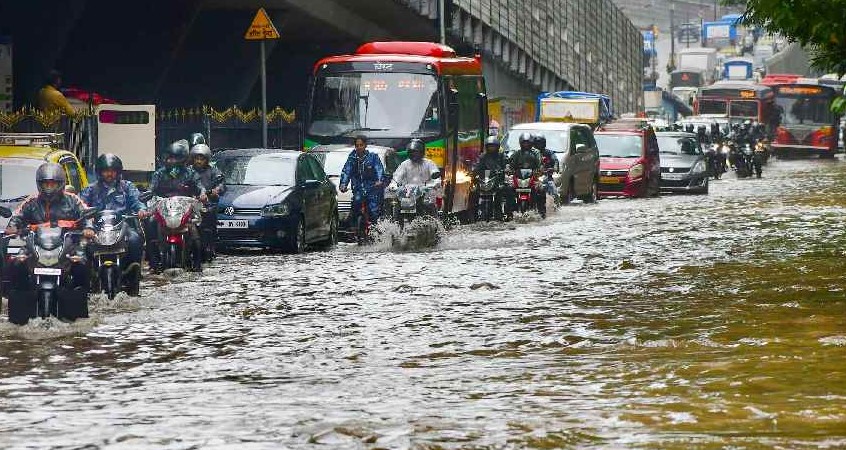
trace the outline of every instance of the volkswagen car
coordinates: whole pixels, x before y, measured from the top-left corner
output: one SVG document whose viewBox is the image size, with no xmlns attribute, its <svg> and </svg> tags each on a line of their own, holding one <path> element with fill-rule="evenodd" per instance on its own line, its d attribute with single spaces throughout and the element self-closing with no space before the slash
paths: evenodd
<svg viewBox="0 0 846 450">
<path fill-rule="evenodd" d="M 657 132 L 656 136 L 660 152 L 661 170 L 661 190 L 667 192 L 707 194 L 709 190 L 709 179 L 706 158 L 696 135 L 684 132 Z"/>
<path fill-rule="evenodd" d="M 337 241 L 338 223 L 336 191 L 335 187 L 326 175 L 319 161 L 312 155 L 295 150 L 257 149 L 238 149 L 217 152 L 212 159 L 224 176 L 227 190 L 218 203 L 218 246 L 224 249 L 238 247 L 251 247 L 280 249 L 293 253 L 303 252 L 307 247 L 316 244 L 331 248 Z"/>
</svg>

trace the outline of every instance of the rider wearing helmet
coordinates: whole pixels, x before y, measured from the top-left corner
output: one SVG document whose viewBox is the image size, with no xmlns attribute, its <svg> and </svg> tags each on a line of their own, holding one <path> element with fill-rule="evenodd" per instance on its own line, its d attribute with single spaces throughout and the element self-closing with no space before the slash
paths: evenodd
<svg viewBox="0 0 846 450">
<path fill-rule="evenodd" d="M 552 177 L 554 173 L 560 173 L 560 164 L 558 159 L 554 152 L 547 148 L 547 142 L 546 137 L 539 133 L 534 136 L 534 147 L 539 151 L 546 178 L 546 192 L 554 197 L 553 199 L 557 197 L 557 190 L 554 181 Z M 544 216 L 546 212 L 545 203 L 539 206 L 539 212 Z"/>
<path fill-rule="evenodd" d="M 528 132 L 522 132 L 519 137 L 519 141 L 520 149 L 513 154 L 510 159 L 507 167 L 511 170 L 531 169 L 537 177 L 540 175 L 543 169 L 543 165 L 539 151 L 534 148 L 534 136 Z M 539 213 L 545 216 L 545 202 L 546 196 L 544 191 L 534 191 L 535 201 L 538 206 Z M 507 205 L 508 213 L 512 212 L 515 205 L 509 201 Z M 511 192 L 510 198 L 516 198 L 516 193 Z M 540 208 L 543 203 L 543 210 Z"/>
<path fill-rule="evenodd" d="M 206 191 L 210 204 L 216 204 L 220 197 L 225 191 L 224 176 L 218 168 L 210 165 L 211 153 L 209 146 L 203 143 L 195 144 L 191 149 L 190 154 L 193 169 L 199 176 L 203 187 Z M 201 226 L 201 237 L 204 242 L 204 246 L 207 250 L 206 260 L 210 260 L 213 256 L 213 250 L 214 244 L 217 240 L 217 221 L 216 216 L 217 212 L 215 207 L 209 206 L 202 215 Z M 196 135 L 202 136 L 198 132 Z"/>
<path fill-rule="evenodd" d="M 433 161 L 425 157 L 425 144 L 419 139 L 412 139 L 408 146 L 408 152 L 409 158 L 398 166 L 393 176 L 391 185 L 395 187 L 401 186 L 409 184 L 435 186 L 440 170 Z"/>
<path fill-rule="evenodd" d="M 152 174 L 151 191 L 156 197 L 172 197 L 177 196 L 198 197 L 199 201 L 205 203 L 208 199 L 200 177 L 192 168 L 185 166 L 189 154 L 188 141 L 180 140 L 169 145 L 162 154 L 164 166 Z M 155 232 L 148 233 L 148 239 L 147 246 L 149 263 L 153 272 L 161 270 L 158 264 L 161 240 L 159 239 L 160 231 L 157 226 Z M 193 223 L 189 225 L 188 232 L 193 256 L 193 271 L 201 271 L 202 249 L 198 230 Z"/>
<path fill-rule="evenodd" d="M 131 181 L 123 180 L 123 165 L 121 159 L 116 155 L 108 153 L 99 155 L 94 166 L 98 181 L 84 189 L 80 196 L 85 203 L 99 211 L 111 210 L 123 215 L 136 213 L 141 220 L 148 216 L 145 205 L 139 200 L 140 192 Z M 133 227 L 127 227 L 126 243 L 127 241 L 127 258 L 123 261 L 124 271 L 133 263 L 141 264 L 143 249 L 143 243 L 139 232 Z"/>
<path fill-rule="evenodd" d="M 383 165 L 378 155 L 367 150 L 367 138 L 363 136 L 358 136 L 353 139 L 354 150 L 350 152 L 342 170 L 339 183 L 339 189 L 342 193 L 347 191 L 349 184 L 352 188 L 351 220 L 356 219 L 362 207 L 362 203 L 366 204 L 367 212 L 370 222 L 374 223 L 378 221 L 381 211 L 383 179 L 385 175 Z"/>
<path fill-rule="evenodd" d="M 474 180 L 478 180 L 482 178 L 486 171 L 490 171 L 501 179 L 505 170 L 506 162 L 504 157 L 500 151 L 501 144 L 497 136 L 489 136 L 485 141 L 484 152 L 473 170 Z M 505 185 L 502 184 L 499 191 L 496 195 L 497 206 L 502 203 Z M 472 204 L 478 201 L 475 197 Z"/>
<path fill-rule="evenodd" d="M 83 228 L 83 235 L 87 240 L 95 236 L 92 220 L 83 220 L 83 214 L 87 206 L 77 195 L 65 192 L 64 188 L 67 182 L 65 171 L 59 164 L 47 162 L 39 166 L 36 172 L 36 182 L 38 193 L 29 197 L 20 204 L 13 214 L 5 231 L 6 235 L 18 235 L 25 229 L 32 226 L 49 223 L 53 226 L 57 226 L 59 221 L 73 221 Z M 86 294 L 89 286 L 87 261 L 81 246 L 77 246 L 74 261 L 71 268 L 71 274 L 75 288 L 79 286 Z M 25 262 L 15 259 L 15 264 L 10 268 L 15 290 L 28 286 L 28 269 Z"/>
</svg>

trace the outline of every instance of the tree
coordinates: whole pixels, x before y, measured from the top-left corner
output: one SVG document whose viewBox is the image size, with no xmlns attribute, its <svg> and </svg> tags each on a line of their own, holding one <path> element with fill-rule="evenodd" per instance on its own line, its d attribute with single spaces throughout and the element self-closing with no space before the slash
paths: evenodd
<svg viewBox="0 0 846 450">
<path fill-rule="evenodd" d="M 803 45 L 813 49 L 812 61 L 814 66 L 826 72 L 835 72 L 841 75 L 846 74 L 846 0 L 721 0 L 726 5 L 746 5 L 746 10 L 742 18 L 743 24 L 760 26 L 769 32 L 780 34 Z M 831 107 L 842 113 L 846 106 L 846 100 L 839 97 Z"/>
</svg>

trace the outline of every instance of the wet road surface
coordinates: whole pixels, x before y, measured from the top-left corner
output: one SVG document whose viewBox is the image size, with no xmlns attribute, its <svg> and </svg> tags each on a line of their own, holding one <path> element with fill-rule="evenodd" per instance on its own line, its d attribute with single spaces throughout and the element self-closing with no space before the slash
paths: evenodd
<svg viewBox="0 0 846 450">
<path fill-rule="evenodd" d="M 643 200 L 612 200 L 563 208 L 544 221 L 489 226 L 465 226 L 448 234 L 435 250 L 399 253 L 342 244 L 334 250 L 297 256 L 253 253 L 223 256 L 203 274 L 146 280 L 140 299 L 119 298 L 114 304 L 95 297 L 92 318 L 72 324 L 0 325 L 0 447 L 103 448 L 485 448 L 846 448 L 846 301 L 844 297 L 844 211 L 846 207 L 846 163 L 839 161 L 776 161 L 766 168 L 763 180 L 726 179 L 712 183 L 710 196 L 672 196 Z"/>
</svg>

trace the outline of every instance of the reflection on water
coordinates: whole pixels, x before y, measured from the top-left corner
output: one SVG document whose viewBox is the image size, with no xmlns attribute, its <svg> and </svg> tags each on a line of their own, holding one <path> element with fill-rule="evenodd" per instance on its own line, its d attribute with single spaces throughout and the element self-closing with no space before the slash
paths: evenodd
<svg viewBox="0 0 846 450">
<path fill-rule="evenodd" d="M 95 298 L 91 319 L 75 324 L 0 325 L 0 446 L 86 446 L 297 448 L 552 448 L 570 447 L 727 448 L 837 448 L 846 446 L 846 373 L 842 361 L 846 338 L 842 220 L 846 202 L 846 167 L 821 160 L 771 163 L 761 180 L 726 179 L 712 184 L 710 196 L 601 201 L 598 205 L 575 205 L 552 212 L 547 220 L 512 224 L 470 225 L 445 233 L 434 250 L 399 252 L 380 245 L 366 251 L 344 243 L 331 252 L 296 256 L 252 253 L 224 256 L 201 276 L 183 274 L 146 280 L 141 299 L 119 298 L 117 304 Z"/>
</svg>

